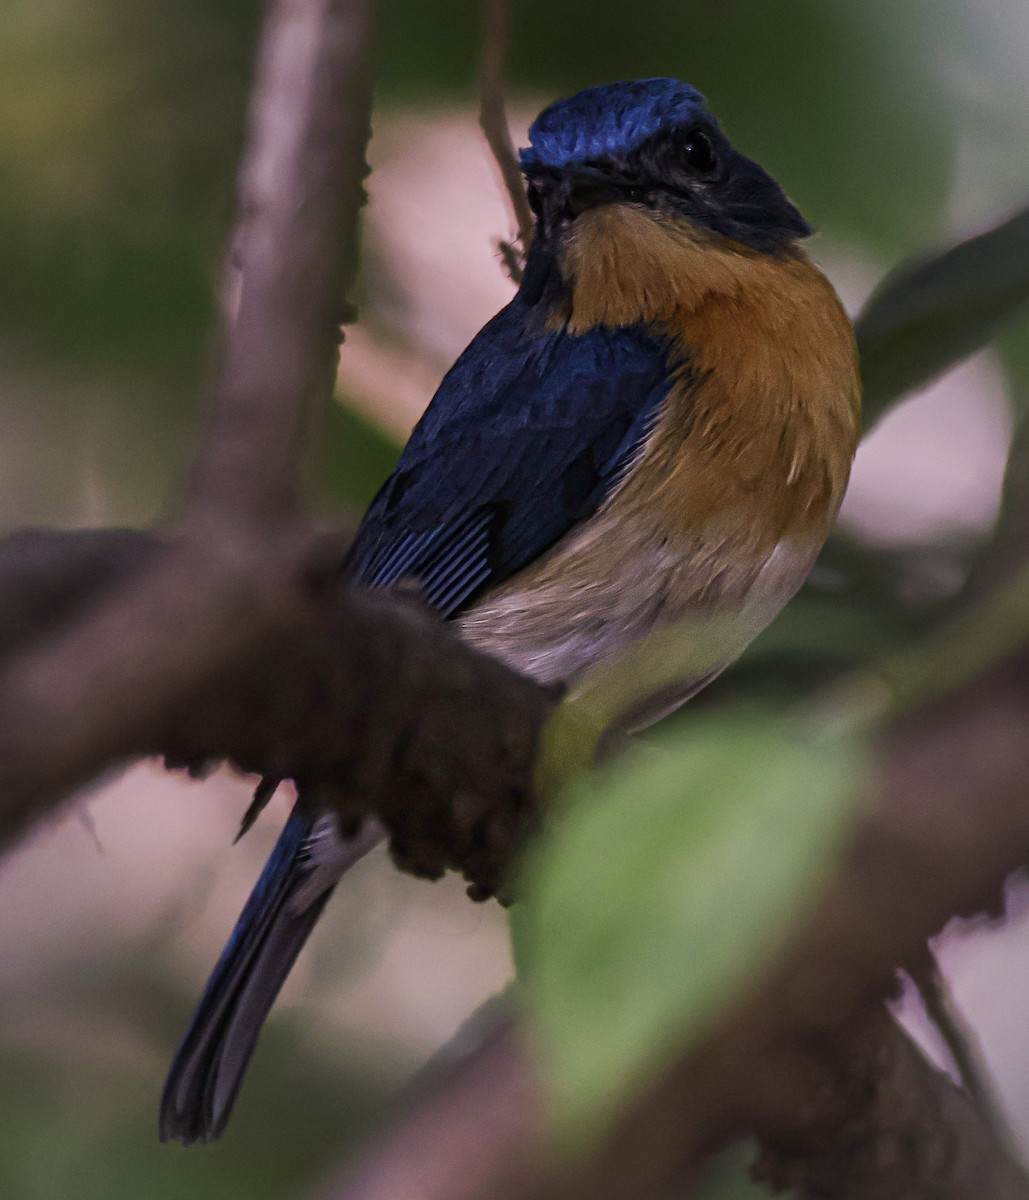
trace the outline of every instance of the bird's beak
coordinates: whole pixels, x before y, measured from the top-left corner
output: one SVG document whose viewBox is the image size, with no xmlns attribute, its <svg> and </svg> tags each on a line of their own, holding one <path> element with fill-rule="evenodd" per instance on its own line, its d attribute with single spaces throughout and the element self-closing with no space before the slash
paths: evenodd
<svg viewBox="0 0 1029 1200">
<path fill-rule="evenodd" d="M 576 173 L 567 175 L 564 181 L 563 192 L 563 215 L 568 219 L 573 220 L 586 210 L 602 205 L 626 199 L 626 188 L 608 177 L 598 173 Z"/>
<path fill-rule="evenodd" d="M 538 198 L 538 217 L 542 232 L 552 231 L 573 221 L 584 212 L 601 205 L 632 199 L 632 185 L 596 168 L 581 166 L 559 170 L 554 168 L 536 168 L 525 173 Z"/>
</svg>

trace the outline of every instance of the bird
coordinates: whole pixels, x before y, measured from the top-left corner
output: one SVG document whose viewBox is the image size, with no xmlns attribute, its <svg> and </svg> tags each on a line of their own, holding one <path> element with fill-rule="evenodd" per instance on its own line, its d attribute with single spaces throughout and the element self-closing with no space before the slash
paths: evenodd
<svg viewBox="0 0 1029 1200">
<path fill-rule="evenodd" d="M 813 230 L 771 175 L 732 146 L 700 92 L 673 78 L 655 78 L 596 85 L 547 107 L 532 124 L 519 160 L 536 225 L 514 299 L 486 324 L 449 370 L 360 526 L 341 569 L 351 584 L 376 589 L 409 586 L 467 642 L 540 683 L 577 687 L 601 664 L 626 659 L 655 631 L 717 616 L 727 631 L 717 660 L 693 675 L 663 683 L 624 719 L 634 729 L 686 701 L 735 658 L 801 586 L 830 531 L 844 495 L 860 428 L 860 382 L 852 326 L 832 286 L 801 245 Z M 161 1140 L 208 1141 L 223 1133 L 270 1006 L 343 872 L 382 835 L 373 820 L 352 839 L 343 838 L 332 813 L 311 811 L 298 800 L 229 940 L 171 1066 L 160 1104 Z M 273 779 L 252 807 L 266 803 Z"/>
</svg>

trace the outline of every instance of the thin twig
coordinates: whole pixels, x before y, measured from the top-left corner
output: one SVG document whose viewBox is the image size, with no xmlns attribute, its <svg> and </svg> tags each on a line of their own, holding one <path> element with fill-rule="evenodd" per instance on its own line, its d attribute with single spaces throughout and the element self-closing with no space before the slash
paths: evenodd
<svg viewBox="0 0 1029 1200">
<path fill-rule="evenodd" d="M 1002 1142 L 1012 1150 L 1016 1143 L 997 1098 L 989 1070 L 983 1059 L 976 1035 L 956 1006 L 950 991 L 941 975 L 931 950 L 927 945 L 925 956 L 909 965 L 908 972 L 921 997 L 928 1016 L 940 1034 L 955 1065 L 961 1082 L 985 1120 L 989 1122 Z"/>
<path fill-rule="evenodd" d="M 498 167 L 510 201 L 517 232 L 514 243 L 501 241 L 499 245 L 506 270 L 514 282 L 520 282 L 533 230 L 534 221 L 508 125 L 504 95 L 504 69 L 508 46 L 510 18 L 507 0 L 483 0 L 483 31 L 478 82 L 480 97 L 479 123 Z"/>
</svg>

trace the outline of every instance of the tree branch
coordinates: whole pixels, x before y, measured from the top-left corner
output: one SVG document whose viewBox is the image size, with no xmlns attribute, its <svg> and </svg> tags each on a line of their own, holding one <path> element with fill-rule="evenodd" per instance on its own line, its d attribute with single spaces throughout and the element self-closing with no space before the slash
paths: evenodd
<svg viewBox="0 0 1029 1200">
<path fill-rule="evenodd" d="M 756 1177 L 769 1183 L 776 1192 L 788 1187 L 798 1197 L 831 1197 L 835 1200 L 902 1200 L 945 1196 L 949 1198 L 978 1197 L 982 1200 L 1025 1200 L 1029 1184 L 996 1129 L 976 1108 L 968 1094 L 935 1069 L 882 1008 L 877 1007 L 863 1020 L 852 1023 L 838 1047 L 835 1068 L 799 1111 L 800 1121 L 781 1138 L 766 1137 L 764 1151 L 755 1168 Z"/>
<path fill-rule="evenodd" d="M 908 962 L 908 972 L 924 1006 L 926 1014 L 936 1028 L 947 1048 L 965 1092 L 1002 1142 L 1010 1148 L 1016 1145 L 1001 1104 L 995 1094 L 995 1086 L 988 1067 L 982 1055 L 977 1036 L 960 1012 L 940 971 L 932 949 L 928 944 L 920 961 Z"/>
<path fill-rule="evenodd" d="M 165 623 L 159 610 L 138 611 L 139 585 L 153 587 L 155 557 L 191 573 L 174 583 L 167 610 L 176 614 L 200 561 L 195 546 L 175 547 L 154 535 L 124 531 L 20 534 L 0 544 L 0 664 L 6 687 L 0 701 L 21 700 L 0 722 L 0 844 L 14 839 L 28 821 L 82 778 L 123 757 L 162 754 L 173 764 L 199 768 L 209 761 L 228 760 L 241 770 L 293 778 L 311 798 L 334 805 L 350 823 L 375 810 L 391 832 L 394 855 L 409 871 L 434 877 L 449 867 L 461 871 L 481 895 L 491 894 L 532 816 L 533 771 L 540 731 L 558 697 L 465 645 L 434 615 L 402 594 L 345 592 L 335 577 L 343 546 L 335 537 L 309 543 L 295 587 L 267 588 L 255 598 L 249 569 L 209 567 L 202 600 L 230 606 L 236 617 L 235 635 L 220 642 L 203 628 L 176 639 L 174 624 L 150 654 L 147 639 Z M 97 610 L 103 635 L 112 613 L 125 613 L 123 647 L 98 639 L 82 661 L 83 621 L 61 635 L 69 619 Z M 102 687 L 112 663 L 135 678 L 141 694 Z M 10 686 L 24 678 L 41 681 L 35 706 Z M 167 652 L 172 677 L 154 674 Z M 75 642 L 71 664 L 65 646 Z M 187 663 L 174 670 L 178 653 Z"/>
</svg>

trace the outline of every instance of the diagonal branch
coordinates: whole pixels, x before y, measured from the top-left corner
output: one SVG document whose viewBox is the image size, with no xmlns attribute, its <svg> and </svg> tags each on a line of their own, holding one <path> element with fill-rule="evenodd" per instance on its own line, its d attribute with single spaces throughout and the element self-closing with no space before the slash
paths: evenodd
<svg viewBox="0 0 1029 1200">
<path fill-rule="evenodd" d="M 336 537 L 311 543 L 302 561 L 304 579 L 295 586 L 254 592 L 249 571 L 209 567 L 195 612 L 207 603 L 225 603 L 235 627 L 209 635 L 204 627 L 176 638 L 174 624 L 157 646 L 147 647 L 150 630 L 184 611 L 180 598 L 204 564 L 196 549 L 132 530 L 23 533 L 0 543 L 0 663 L 8 690 L 0 696 L 10 704 L 11 681 L 51 677 L 53 689 L 41 685 L 41 705 L 5 711 L 0 729 L 0 845 L 10 841 L 81 778 L 129 756 L 164 755 L 172 764 L 197 768 L 225 759 L 243 771 L 289 777 L 354 822 L 375 809 L 392 834 L 393 854 L 409 871 L 435 877 L 448 867 L 461 871 L 481 896 L 495 891 L 514 842 L 523 837 L 532 818 L 533 768 L 542 727 L 558 697 L 463 644 L 438 617 L 404 596 L 341 591 L 334 574 L 343 548 Z M 125 612 L 128 658 L 119 658 L 123 647 L 100 640 L 69 666 L 64 648 L 70 636 L 80 655 L 85 625 L 73 618 L 97 607 L 102 630 L 113 613 Z M 188 573 L 178 580 L 164 610 L 136 608 L 140 592 L 178 564 Z M 135 672 L 139 691 L 119 692 L 103 684 L 113 665 Z M 154 661 L 168 655 L 170 676 L 152 675 Z M 80 681 L 93 684 L 85 696 L 69 690 Z"/>
</svg>

